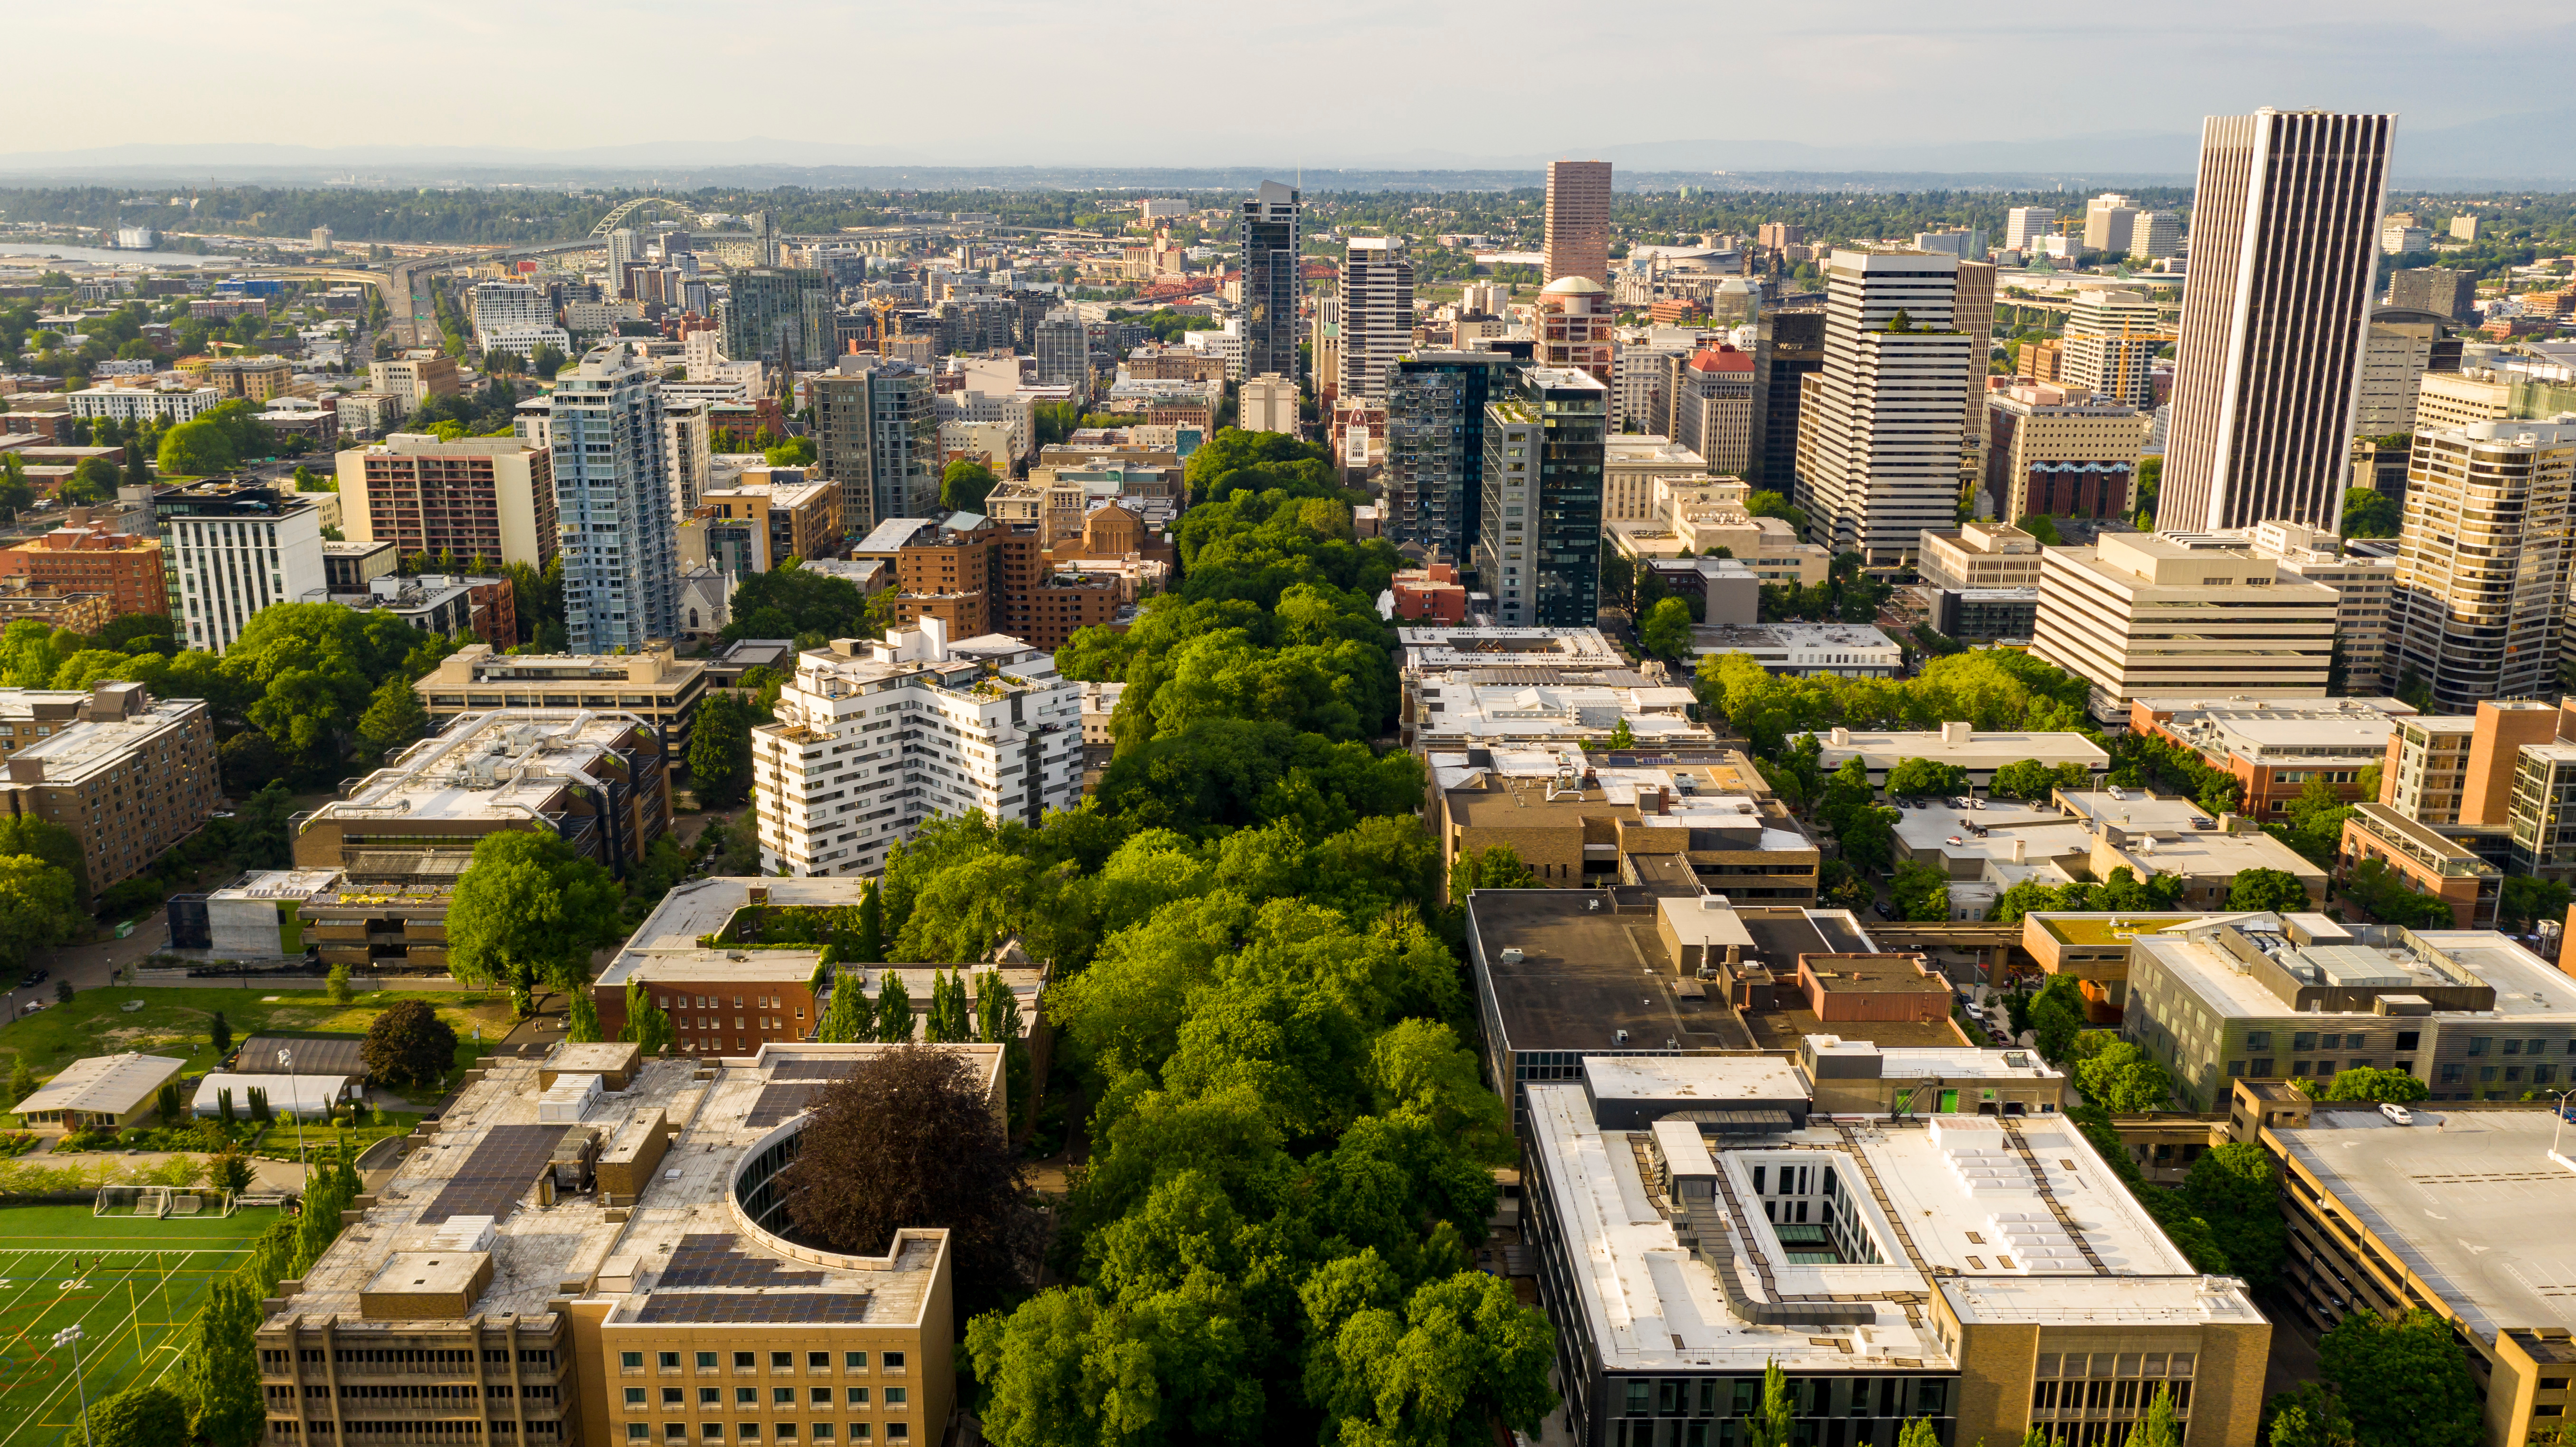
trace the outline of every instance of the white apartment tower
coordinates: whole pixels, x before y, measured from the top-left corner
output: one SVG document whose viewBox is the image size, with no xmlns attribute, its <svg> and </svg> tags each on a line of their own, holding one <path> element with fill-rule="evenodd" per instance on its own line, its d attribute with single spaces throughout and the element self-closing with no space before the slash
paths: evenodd
<svg viewBox="0 0 2576 1447">
<path fill-rule="evenodd" d="M 678 561 L 666 433 L 656 373 L 620 342 L 591 349 L 575 370 L 559 377 L 552 398 L 549 431 L 563 566 L 563 595 L 570 652 L 585 655 L 640 651 L 646 642 L 675 635 Z"/>
<path fill-rule="evenodd" d="M 2132 251 L 2136 221 L 2140 213 L 2130 198 L 2112 192 L 2091 199 L 2087 206 L 2083 236 L 2085 251 L 2114 256 L 2128 256 Z"/>
<path fill-rule="evenodd" d="M 2158 350 L 2172 336 L 2162 331 L 2156 304 L 2143 293 L 2126 289 L 2090 288 L 2079 291 L 2063 334 L 2064 381 L 2093 391 L 2097 399 L 2144 409 L 2154 408 L 2153 362 Z"/>
<path fill-rule="evenodd" d="M 925 616 L 918 629 L 894 632 L 887 640 L 836 640 L 827 648 L 803 652 L 776 706 L 776 722 L 753 730 L 754 773 L 764 800 L 759 815 L 762 873 L 803 876 L 875 874 L 882 869 L 887 851 L 929 819 L 980 813 L 1036 826 L 1048 810 L 1074 808 L 1082 794 L 1082 686 L 1058 676 L 1050 653 L 997 634 L 949 643 L 944 620 Z"/>
<path fill-rule="evenodd" d="M 1955 525 L 1974 338 L 1953 324 L 1960 262 L 1955 256 L 1906 250 L 1837 250 L 1829 258 L 1824 368 L 1802 379 L 1796 470 L 1797 503 L 1808 515 L 1812 538 L 1837 552 L 1858 550 L 1876 564 L 1911 557 L 1924 531 L 1950 531 Z"/>
<path fill-rule="evenodd" d="M 1414 270 L 1402 237 L 1359 237 L 1350 239 L 1340 273 L 1341 325 L 1341 371 L 1339 396 L 1345 404 L 1359 401 L 1384 406 L 1388 391 L 1387 367 L 1412 347 Z"/>
<path fill-rule="evenodd" d="M 2196 188 L 2191 262 L 2185 281 L 2176 373 L 2157 519 L 2160 528 L 2194 530 L 2239 527 L 2277 518 L 2336 528 L 2346 481 L 2394 116 L 2267 110 L 2252 115 L 2206 119 Z"/>
<path fill-rule="evenodd" d="M 203 482 L 156 491 L 153 502 L 170 590 L 169 610 L 182 646 L 221 654 L 238 636 L 251 617 L 272 604 L 299 600 L 306 592 L 325 586 L 319 509 L 293 492 L 230 482 Z"/>
</svg>

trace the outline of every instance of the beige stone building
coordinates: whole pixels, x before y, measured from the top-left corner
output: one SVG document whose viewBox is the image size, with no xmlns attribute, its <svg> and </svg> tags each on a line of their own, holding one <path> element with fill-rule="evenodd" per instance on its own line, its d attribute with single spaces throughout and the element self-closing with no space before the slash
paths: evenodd
<svg viewBox="0 0 2576 1447">
<path fill-rule="evenodd" d="M 633 715 L 649 723 L 664 742 L 668 759 L 675 764 L 685 756 L 696 708 L 709 684 L 704 660 L 678 658 L 667 646 L 632 655 L 515 655 L 494 653 L 487 645 L 469 643 L 413 685 L 430 713 L 433 728 L 443 728 L 461 716 L 503 708 L 594 709 Z"/>
<path fill-rule="evenodd" d="M 40 818 L 67 828 L 80 842 L 88 885 L 93 894 L 140 872 L 224 807 L 212 720 L 206 702 L 194 699 L 154 700 L 139 682 L 110 682 L 82 691 L 0 689 L 0 812 Z"/>
<path fill-rule="evenodd" d="M 359 1199 L 359 1217 L 306 1273 L 265 1304 L 257 1334 L 271 1441 L 517 1441 L 596 1447 L 632 1442 L 936 1444 L 947 1427 L 954 1387 L 953 1264 L 946 1230 L 905 1227 L 875 1256 L 838 1251 L 798 1238 L 779 1204 L 777 1177 L 792 1162 L 810 1097 L 884 1046 L 771 1045 L 741 1056 L 641 1060 L 612 1096 L 589 1046 L 565 1045 L 558 1059 L 491 1057 L 382 1187 Z M 1000 1044 L 936 1046 L 965 1058 L 1000 1120 L 1008 1118 Z"/>
</svg>

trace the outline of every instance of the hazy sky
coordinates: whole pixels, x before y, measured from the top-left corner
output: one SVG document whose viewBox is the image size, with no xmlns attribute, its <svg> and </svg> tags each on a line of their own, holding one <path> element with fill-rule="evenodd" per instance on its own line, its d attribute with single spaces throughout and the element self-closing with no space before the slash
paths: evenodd
<svg viewBox="0 0 2576 1447">
<path fill-rule="evenodd" d="M 954 163 L 1331 164 L 1437 151 L 1467 157 L 1578 152 L 1625 143 L 1724 137 L 1890 145 L 2008 137 L 2196 130 L 2201 115 L 2271 105 L 2398 111 L 2405 126 L 2439 126 L 2566 104 L 2558 82 L 2576 35 L 2567 0 L 2445 5 L 2387 0 L 2178 0 L 2119 7 L 1851 1 L 1810 6 L 1654 0 L 1598 5 L 1502 0 L 1321 0 L 1278 6 L 1137 0 L 1082 5 L 1021 0 L 766 0 L 736 5 L 649 0 L 573 5 L 481 0 L 118 0 L 114 5 L 22 4 L 10 18 L 11 51 L 20 56 L 5 152 L 268 140 L 315 146 L 492 145 L 546 149 L 763 136 L 895 148 L 903 159 Z"/>
</svg>

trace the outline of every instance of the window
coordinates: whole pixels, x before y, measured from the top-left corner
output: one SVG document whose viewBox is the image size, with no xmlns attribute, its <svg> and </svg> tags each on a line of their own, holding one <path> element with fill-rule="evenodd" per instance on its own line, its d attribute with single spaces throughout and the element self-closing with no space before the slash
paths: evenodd
<svg viewBox="0 0 2576 1447">
<path fill-rule="evenodd" d="M 2415 1051 L 2419 1046 L 2420 1032 L 2408 1031 L 2397 1034 L 2395 1047 L 2399 1052 Z"/>
<path fill-rule="evenodd" d="M 773 1388 L 772 1397 L 773 1406 L 792 1408 L 796 1405 L 795 1389 L 788 1387 Z"/>
<path fill-rule="evenodd" d="M 640 1370 L 643 1365 L 643 1353 L 639 1351 L 624 1351 L 620 1353 L 621 1370 Z"/>
<path fill-rule="evenodd" d="M 718 1369 L 718 1354 L 711 1351 L 700 1351 L 695 1354 L 695 1364 L 698 1369 L 704 1371 L 712 1371 Z"/>
<path fill-rule="evenodd" d="M 785 1351 L 775 1351 L 770 1354 L 770 1366 L 772 1370 L 781 1371 L 794 1369 L 794 1353 Z"/>
<path fill-rule="evenodd" d="M 661 1389 L 661 1403 L 668 1408 L 677 1408 L 684 1404 L 684 1389 L 668 1387 Z"/>
<path fill-rule="evenodd" d="M 866 1387 L 849 1387 L 847 1391 L 847 1401 L 849 1405 L 863 1407 L 870 1404 L 870 1389 Z"/>
<path fill-rule="evenodd" d="M 2290 1074 L 2294 1077 L 2306 1077 L 2311 1073 L 2312 1062 L 2305 1060 L 2298 1060 L 2293 1062 Z"/>
<path fill-rule="evenodd" d="M 828 1387 L 816 1387 L 811 1389 L 810 1396 L 812 1405 L 819 1407 L 829 1407 L 833 1401 L 832 1390 Z"/>
<path fill-rule="evenodd" d="M 2271 1048 L 2271 1036 L 2269 1031 L 2254 1031 L 2247 1034 L 2245 1044 L 2249 1050 L 2262 1050 Z"/>
<path fill-rule="evenodd" d="M 736 1405 L 745 1407 L 756 1406 L 758 1401 L 757 1389 L 750 1387 L 737 1387 L 735 1393 L 734 1398 Z"/>
<path fill-rule="evenodd" d="M 904 1352 L 888 1351 L 881 1354 L 881 1365 L 884 1370 L 891 1372 L 904 1370 L 906 1364 Z"/>
<path fill-rule="evenodd" d="M 2257 1078 L 2268 1078 L 2273 1075 L 2276 1062 L 2273 1057 L 2258 1057 L 2251 1062 L 2251 1074 Z"/>
<path fill-rule="evenodd" d="M 745 1351 L 738 1351 L 733 1354 L 733 1367 L 738 1370 L 747 1370 L 756 1369 L 757 1363 L 757 1353 Z"/>
<path fill-rule="evenodd" d="M 643 1440 L 649 1437 L 650 1429 L 648 1424 L 640 1422 L 629 1422 L 626 1429 L 626 1436 L 628 1440 Z"/>
<path fill-rule="evenodd" d="M 854 1441 L 866 1441 L 872 1436 L 872 1425 L 864 1422 L 849 1423 L 849 1438 Z"/>
<path fill-rule="evenodd" d="M 701 1387 L 698 1392 L 698 1404 L 703 1409 L 711 1409 L 720 1405 L 721 1399 L 720 1389 L 712 1387 Z"/>
<path fill-rule="evenodd" d="M 889 1387 L 884 1390 L 884 1404 L 890 1409 L 906 1406 L 908 1398 L 908 1389 L 900 1387 Z"/>
<path fill-rule="evenodd" d="M 624 1388 L 624 1404 L 631 1409 L 641 1409 L 647 1404 L 646 1389 L 638 1387 Z"/>
<path fill-rule="evenodd" d="M 909 1434 L 908 1424 L 900 1422 L 887 1423 L 887 1440 L 892 1441 L 901 1441 L 908 1440 Z"/>
<path fill-rule="evenodd" d="M 759 1423 L 753 1422 L 742 1422 L 737 1425 L 737 1438 L 743 1440 L 757 1440 L 761 1435 Z"/>
<path fill-rule="evenodd" d="M 809 1369 L 816 1370 L 828 1370 L 831 1365 L 831 1356 L 829 1352 L 808 1352 L 807 1357 L 807 1364 Z"/>
<path fill-rule="evenodd" d="M 657 1354 L 657 1362 L 660 1369 L 668 1371 L 676 1371 L 681 1367 L 680 1353 L 673 1351 L 662 1351 Z"/>
<path fill-rule="evenodd" d="M 2293 1038 L 2293 1050 L 2298 1051 L 2311 1051 L 2318 1047 L 2317 1032 L 2307 1032 L 2295 1032 Z"/>
<path fill-rule="evenodd" d="M 2519 1039 L 2508 1039 L 2503 1042 L 2502 1053 L 2507 1056 L 2521 1055 L 2523 1042 Z"/>
<path fill-rule="evenodd" d="M 2491 1037 L 2470 1037 L 2467 1054 L 2471 1056 L 2482 1056 L 2489 1053 L 2493 1042 Z"/>
</svg>

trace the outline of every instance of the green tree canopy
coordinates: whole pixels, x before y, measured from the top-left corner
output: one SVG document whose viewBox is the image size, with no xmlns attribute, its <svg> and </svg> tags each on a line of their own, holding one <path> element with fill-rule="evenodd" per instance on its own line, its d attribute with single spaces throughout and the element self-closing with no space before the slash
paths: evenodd
<svg viewBox="0 0 2576 1447">
<path fill-rule="evenodd" d="M 1964 794 L 1971 786 L 1966 768 L 1920 758 L 1904 758 L 1897 761 L 1887 775 L 1886 792 L 1892 799 Z"/>
<path fill-rule="evenodd" d="M 2267 911 L 2287 913 L 2308 910 L 2313 906 L 2307 889 L 2295 876 L 2282 871 L 2263 868 L 2242 870 L 2230 884 L 2228 906 L 2231 911 Z"/>
<path fill-rule="evenodd" d="M 1000 480 L 991 469 L 975 459 L 959 458 L 948 463 L 943 474 L 940 501 L 942 507 L 955 512 L 980 513 L 987 497 Z"/>
<path fill-rule="evenodd" d="M 1938 922 L 1950 919 L 1949 875 L 1937 866 L 1917 861 L 1907 861 L 1898 867 L 1891 888 L 1891 897 L 1897 918 L 1910 921 Z"/>
<path fill-rule="evenodd" d="M 1639 636 L 1645 651 L 1653 656 L 1670 660 L 1679 660 L 1690 654 L 1693 638 L 1693 620 L 1688 602 L 1678 597 L 1667 597 L 1655 603 L 1639 625 Z"/>
<path fill-rule="evenodd" d="M 2335 1390 L 2349 1414 L 2357 1447 L 2473 1447 L 2484 1438 L 2482 1410 L 2475 1387 L 2448 1322 L 2428 1311 L 2415 1309 L 2395 1321 L 2374 1311 L 2353 1312 L 2326 1333 L 2320 1343 L 2319 1374 Z"/>
<path fill-rule="evenodd" d="M 620 939 L 620 890 L 602 867 L 578 857 L 553 833 L 514 829 L 488 835 L 476 844 L 470 865 L 459 878 L 448 916 L 449 968 L 463 982 L 487 986 L 498 983 L 523 992 L 539 981 L 568 992 L 587 984 L 591 952 Z"/>
</svg>

